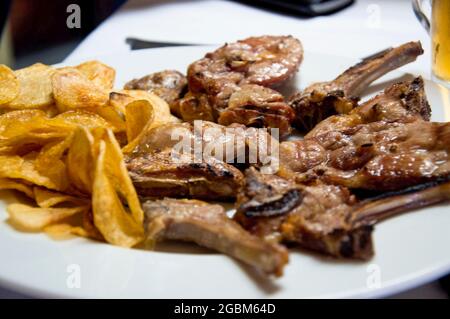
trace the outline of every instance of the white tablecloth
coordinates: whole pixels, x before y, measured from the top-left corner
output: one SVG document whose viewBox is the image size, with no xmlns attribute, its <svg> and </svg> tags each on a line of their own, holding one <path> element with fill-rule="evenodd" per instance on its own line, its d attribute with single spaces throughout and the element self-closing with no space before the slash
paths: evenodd
<svg viewBox="0 0 450 319">
<path fill-rule="evenodd" d="M 414 70 L 429 75 L 430 63 L 430 46 L 428 36 L 416 19 L 413 13 L 410 0 L 357 0 L 354 5 L 333 15 L 313 18 L 302 18 L 279 14 L 235 2 L 206 0 L 200 1 L 180 1 L 130 0 L 89 35 L 67 58 L 66 62 L 122 52 L 130 50 L 124 39 L 128 36 L 156 41 L 201 44 L 220 44 L 249 36 L 267 34 L 291 34 L 301 39 L 305 48 L 311 51 L 317 51 L 355 58 L 366 56 L 381 49 L 412 40 L 421 40 L 426 52 L 424 57 L 414 64 Z M 399 297 L 419 297 L 444 298 L 445 294 L 435 282 L 404 293 Z M 22 296 L 8 290 L 0 290 L 0 297 L 13 297 Z"/>
</svg>

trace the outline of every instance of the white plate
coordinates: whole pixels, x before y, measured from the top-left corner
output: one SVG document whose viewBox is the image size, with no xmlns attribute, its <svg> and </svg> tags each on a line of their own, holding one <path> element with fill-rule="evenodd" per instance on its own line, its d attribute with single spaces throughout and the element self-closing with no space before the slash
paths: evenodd
<svg viewBox="0 0 450 319">
<path fill-rule="evenodd" d="M 6 221 L 5 203 L 13 199 L 10 192 L 1 192 L 0 215 L 0 285 L 30 295 L 42 297 L 160 298 L 279 298 L 322 297 L 363 297 L 386 296 L 421 284 L 434 279 L 450 271 L 450 233 L 448 229 L 450 222 L 449 206 L 441 205 L 409 213 L 389 220 L 377 226 L 374 235 L 376 256 L 369 262 L 338 261 L 297 250 L 290 253 L 290 261 L 282 278 L 270 280 L 256 276 L 251 270 L 231 258 L 186 244 L 167 245 L 155 252 L 120 248 L 79 238 L 66 241 L 55 241 L 42 234 L 21 233 L 11 228 Z M 152 72 L 168 68 L 184 70 L 190 62 L 202 56 L 210 48 L 200 47 L 180 47 L 137 51 L 125 54 L 98 57 L 117 69 L 117 87 L 121 87 L 127 80 Z M 313 81 L 332 79 L 348 66 L 356 62 L 351 59 L 317 53 L 307 52 L 295 85 L 303 87 Z M 439 121 L 449 120 L 450 100 L 447 92 L 428 81 L 427 90 L 433 109 L 433 119 Z M 391 73 L 384 81 L 403 75 L 403 71 Z M 380 287 L 373 283 L 380 279 Z M 414 65 L 407 68 L 414 71 Z M 382 85 L 374 87 L 381 89 Z"/>
</svg>

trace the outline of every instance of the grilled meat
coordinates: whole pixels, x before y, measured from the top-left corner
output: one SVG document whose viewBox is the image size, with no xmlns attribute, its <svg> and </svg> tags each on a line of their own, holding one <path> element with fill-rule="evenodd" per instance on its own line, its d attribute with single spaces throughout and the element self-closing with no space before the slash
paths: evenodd
<svg viewBox="0 0 450 319">
<path fill-rule="evenodd" d="M 167 70 L 150 74 L 138 79 L 134 79 L 125 84 L 124 88 L 132 90 L 143 90 L 151 92 L 165 100 L 169 105 L 173 114 L 179 116 L 178 101 L 184 94 L 187 89 L 187 80 L 185 76 L 176 70 Z"/>
<path fill-rule="evenodd" d="M 207 141 L 203 139 L 201 132 L 194 132 L 194 126 L 188 123 L 177 123 L 164 125 L 151 129 L 142 139 L 134 151 L 126 155 L 127 169 L 139 195 L 143 197 L 162 197 L 166 196 L 177 197 L 189 197 L 219 200 L 228 200 L 235 197 L 236 190 L 243 181 L 242 173 L 236 168 L 220 159 L 215 158 L 213 154 L 205 156 L 201 152 L 199 158 L 194 151 L 194 144 L 199 142 L 203 151 Z M 203 123 L 202 129 L 209 127 L 217 127 L 220 135 L 223 128 L 213 123 Z"/>
<path fill-rule="evenodd" d="M 285 136 L 289 134 L 291 130 L 291 123 L 294 118 L 294 111 L 285 103 L 284 98 L 280 93 L 269 88 L 257 85 L 242 85 L 238 90 L 231 95 L 229 101 L 228 106 L 220 115 L 217 122 L 223 125 L 229 125 L 233 123 L 238 123 L 243 124 L 249 127 L 258 127 L 279 128 L 279 136 Z"/>
<path fill-rule="evenodd" d="M 318 183 L 310 186 L 300 185 L 275 175 L 267 175 L 259 173 L 256 169 L 251 168 L 246 171 L 246 183 L 239 193 L 237 204 L 237 210 L 234 219 L 250 232 L 270 242 L 296 243 L 305 248 L 336 257 L 363 259 L 369 259 L 373 254 L 372 232 L 374 224 L 384 219 L 412 209 L 426 206 L 450 199 L 450 183 L 427 185 L 421 185 L 405 190 L 400 194 L 385 194 L 383 198 L 376 198 L 368 200 L 360 201 L 345 187 Z"/>
<path fill-rule="evenodd" d="M 394 84 L 388 87 L 380 94 L 355 108 L 348 114 L 331 116 L 316 125 L 305 137 L 307 138 L 319 135 L 329 131 L 345 129 L 362 124 L 366 124 L 378 121 L 395 122 L 411 122 L 417 119 L 421 119 L 429 121 L 431 114 L 431 109 L 426 97 L 424 86 L 424 81 L 420 76 L 411 81 L 407 81 Z"/>
<path fill-rule="evenodd" d="M 213 52 L 209 53 L 203 58 L 191 64 L 188 69 L 188 79 L 189 93 L 178 103 L 183 120 L 190 121 L 197 119 L 227 123 L 234 121 L 241 124 L 264 125 L 277 124 L 281 118 L 284 122 L 291 121 L 291 116 L 284 116 L 293 112 L 279 95 L 274 99 L 274 92 L 253 87 L 256 91 L 255 93 L 241 86 L 249 84 L 271 87 L 282 84 L 296 72 L 303 58 L 303 51 L 300 41 L 290 36 L 264 36 L 248 38 L 235 43 L 227 44 Z M 234 98 L 235 101 L 245 101 L 245 105 L 239 102 L 239 116 L 234 115 L 237 110 L 227 115 L 220 121 L 221 113 L 228 109 L 231 96 L 238 90 L 243 91 Z M 262 119 L 255 121 L 255 109 L 259 110 L 258 117 L 265 117 L 265 107 L 270 118 L 266 120 Z M 281 116 L 275 123 L 271 118 L 275 113 Z M 260 100 L 266 95 L 270 99 L 266 102 Z M 244 114 L 247 109 L 250 115 Z M 278 102 L 275 107 L 272 102 Z M 283 123 L 283 129 L 288 126 Z"/>
<path fill-rule="evenodd" d="M 237 204 L 237 210 L 234 218 L 250 232 L 269 241 L 274 242 L 296 243 L 305 248 L 317 251 L 337 257 L 368 259 L 373 253 L 371 234 L 372 228 L 369 224 L 357 227 L 353 224 L 351 216 L 351 207 L 356 203 L 356 199 L 346 188 L 330 185 L 304 186 L 284 179 L 275 175 L 261 174 L 255 168 L 251 168 L 246 171 L 246 183 L 239 194 Z"/>
<path fill-rule="evenodd" d="M 215 200 L 229 200 L 235 198 L 236 190 L 242 183 L 243 179 L 242 174 L 239 170 L 231 165 L 225 163 L 211 158 L 206 162 L 196 163 L 193 157 L 188 159 L 187 162 L 175 163 L 172 158 L 172 154 L 170 150 L 166 150 L 161 152 L 156 152 L 128 159 L 127 166 L 131 178 L 139 196 L 144 197 L 159 197 L 170 196 L 180 198 L 195 198 Z"/>
<path fill-rule="evenodd" d="M 145 214 L 145 227 L 147 239 L 151 243 L 166 239 L 189 241 L 218 251 L 233 257 L 268 274 L 281 275 L 284 266 L 288 261 L 288 254 L 286 249 L 278 244 L 268 243 L 261 239 L 248 233 L 236 222 L 228 218 L 222 206 L 210 204 L 195 200 L 178 200 L 166 198 L 162 200 L 144 202 L 143 207 Z"/>
<path fill-rule="evenodd" d="M 280 143 L 280 168 L 279 175 L 289 178 L 294 178 L 297 182 L 310 183 L 317 180 L 330 184 L 345 186 L 354 189 L 363 189 L 383 191 L 397 190 L 417 184 L 449 176 L 450 172 L 449 150 L 450 146 L 450 123 L 434 123 L 426 121 L 422 117 L 429 118 L 429 107 L 427 103 L 420 105 L 409 103 L 406 97 L 414 97 L 413 101 L 424 101 L 423 85 L 416 86 L 422 79 L 417 79 L 408 84 L 397 84 L 383 94 L 355 109 L 351 114 L 332 117 L 322 123 L 302 140 Z M 395 89 L 408 87 L 409 84 L 415 94 L 402 96 L 397 100 L 389 94 L 400 91 Z"/>
<path fill-rule="evenodd" d="M 406 64 L 415 61 L 417 57 L 424 53 L 420 42 L 409 42 L 398 47 L 387 50 L 379 54 L 366 59 L 347 70 L 332 81 L 312 84 L 302 92 L 298 93 L 291 97 L 289 103 L 296 112 L 296 118 L 294 123 L 300 130 L 309 131 L 318 123 L 329 116 L 335 114 L 345 114 L 351 111 L 356 106 L 360 95 L 371 83 L 385 74 Z"/>
<path fill-rule="evenodd" d="M 243 181 L 243 174 L 231 164 L 243 165 L 251 163 L 269 169 L 274 164 L 278 164 L 274 156 L 274 163 L 270 162 L 273 156 L 272 145 L 276 147 L 278 143 L 267 133 L 240 125 L 233 125 L 228 128 L 211 122 L 201 121 L 203 122 L 167 124 L 152 129 L 142 136 L 135 149 L 126 155 L 127 168 L 139 195 L 143 197 L 151 196 L 158 197 L 187 197 L 200 199 L 229 200 L 235 198 L 237 190 Z M 249 149 L 258 149 L 257 157 L 250 156 Z M 265 146 L 268 152 L 261 152 Z"/>
</svg>

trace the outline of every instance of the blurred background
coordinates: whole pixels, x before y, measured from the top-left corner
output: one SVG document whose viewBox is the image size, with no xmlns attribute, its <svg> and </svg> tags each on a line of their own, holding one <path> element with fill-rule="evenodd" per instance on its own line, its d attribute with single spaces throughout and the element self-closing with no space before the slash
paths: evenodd
<svg viewBox="0 0 450 319">
<path fill-rule="evenodd" d="M 156 12 L 164 7 L 172 7 L 196 6 L 202 3 L 211 4 L 211 1 L 164 0 L 45 0 L 0 0 L 0 63 L 6 64 L 13 68 L 20 68 L 39 61 L 46 64 L 54 64 L 62 61 L 98 26 L 126 2 L 122 12 L 145 10 L 154 8 Z M 264 12 L 279 13 L 283 16 L 288 17 L 305 19 L 317 15 L 328 15 L 354 4 L 355 0 L 288 0 L 284 1 L 274 0 L 247 0 L 233 1 L 228 2 L 239 2 L 244 13 L 249 8 L 257 8 Z M 136 19 L 140 29 L 154 34 L 167 32 L 176 33 L 176 21 L 170 20 L 170 27 L 164 25 L 164 21 L 157 27 L 146 27 L 146 22 L 151 23 L 151 19 L 142 21 Z M 80 7 L 82 28 L 69 28 L 66 24 L 69 15 L 68 6 L 74 4 Z M 205 19 L 214 17 L 218 13 L 211 10 L 208 15 L 193 19 L 189 19 L 189 23 L 193 26 Z M 246 29 L 245 25 L 239 24 L 239 18 L 235 17 L 236 22 L 227 19 L 229 27 L 242 30 Z M 180 17 L 180 21 L 194 13 L 184 11 Z M 120 27 L 121 31 L 130 28 L 133 21 Z M 98 44 L 97 50 L 104 53 L 105 45 Z M 137 43 L 140 48 L 149 47 L 147 43 L 143 45 Z M 109 46 L 112 39 L 108 39 Z M 117 33 L 117 38 L 121 36 Z M 133 44 L 129 43 L 133 49 Z"/>
<path fill-rule="evenodd" d="M 126 1 L 120 0 L 0 0 L 0 63 L 6 64 L 14 68 L 20 68 L 39 61 L 48 64 L 59 63 L 98 25 L 109 16 Z M 76 4 L 83 8 L 82 15 L 83 28 L 66 28 L 66 20 L 69 15 L 66 11 L 69 4 Z"/>
</svg>

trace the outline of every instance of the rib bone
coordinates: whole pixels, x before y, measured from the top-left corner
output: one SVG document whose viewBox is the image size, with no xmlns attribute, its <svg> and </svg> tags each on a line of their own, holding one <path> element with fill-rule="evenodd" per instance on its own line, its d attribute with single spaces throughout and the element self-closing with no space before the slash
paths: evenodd
<svg viewBox="0 0 450 319">
<path fill-rule="evenodd" d="M 384 51 L 380 54 L 368 58 L 348 69 L 334 80 L 329 82 L 316 83 L 310 86 L 303 91 L 294 95 L 290 100 L 290 104 L 296 112 L 296 117 L 295 124 L 299 129 L 308 131 L 322 120 L 333 114 L 343 114 L 347 113 L 356 107 L 359 95 L 374 81 L 389 72 L 411 62 L 415 61 L 417 57 L 424 53 L 420 42 L 409 42 L 397 47 Z"/>
<path fill-rule="evenodd" d="M 148 240 L 152 243 L 165 239 L 180 240 L 194 242 L 201 246 L 213 249 L 233 257 L 268 274 L 281 275 L 283 267 L 288 261 L 288 254 L 285 248 L 277 244 L 269 243 L 247 232 L 236 222 L 228 218 L 223 207 L 195 200 L 179 200 L 167 198 L 163 200 L 147 201 L 143 205 L 146 216 L 145 228 Z"/>
</svg>

